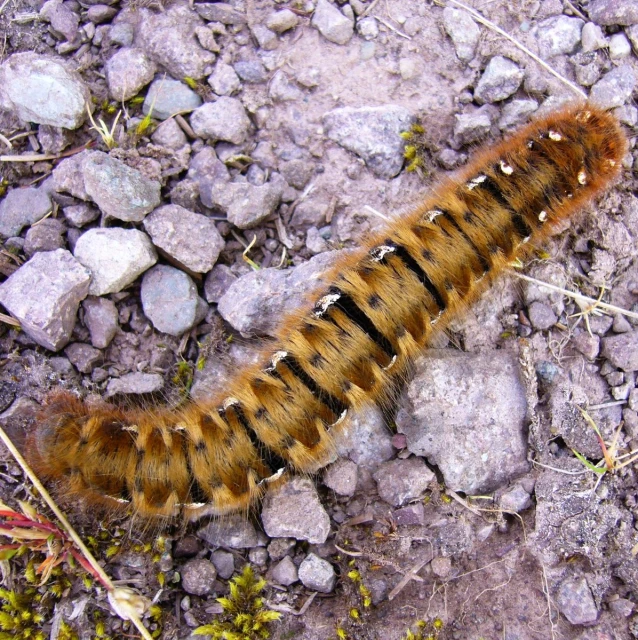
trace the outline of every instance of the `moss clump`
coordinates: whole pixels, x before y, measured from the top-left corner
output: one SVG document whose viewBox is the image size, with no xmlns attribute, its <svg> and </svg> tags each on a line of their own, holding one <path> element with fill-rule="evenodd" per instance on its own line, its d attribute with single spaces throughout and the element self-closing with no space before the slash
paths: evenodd
<svg viewBox="0 0 638 640">
<path fill-rule="evenodd" d="M 210 624 L 199 627 L 194 630 L 194 635 L 209 635 L 214 640 L 257 640 L 266 639 L 271 636 L 267 626 L 281 617 L 279 613 L 266 609 L 263 600 L 260 595 L 266 585 L 264 578 L 257 579 L 248 564 L 241 575 L 230 581 L 230 596 L 216 599 L 222 606 L 223 612 L 217 620 Z"/>
</svg>

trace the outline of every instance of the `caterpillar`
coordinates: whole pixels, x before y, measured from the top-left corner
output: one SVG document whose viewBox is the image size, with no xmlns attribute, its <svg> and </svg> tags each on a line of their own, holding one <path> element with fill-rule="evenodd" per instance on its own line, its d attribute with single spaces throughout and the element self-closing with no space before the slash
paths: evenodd
<svg viewBox="0 0 638 640">
<path fill-rule="evenodd" d="M 524 259 L 577 210 L 597 196 L 618 177 L 627 144 L 615 117 L 590 104 L 571 107 L 531 123 L 502 143 L 481 151 L 453 177 L 444 179 L 410 213 L 390 223 L 326 273 L 321 285 L 299 310 L 283 319 L 274 345 L 264 349 L 257 364 L 238 373 L 219 395 L 202 404 L 193 402 L 180 409 L 124 410 L 106 404 L 90 408 L 67 392 L 52 396 L 44 408 L 31 451 L 32 462 L 43 474 L 62 483 L 67 493 L 89 495 L 109 505 L 126 504 L 143 517 L 168 517 L 206 505 L 216 515 L 251 508 L 270 484 L 290 472 L 314 473 L 335 457 L 335 443 L 350 413 L 367 404 L 387 405 L 423 347 L 482 293 L 515 259 Z"/>
</svg>

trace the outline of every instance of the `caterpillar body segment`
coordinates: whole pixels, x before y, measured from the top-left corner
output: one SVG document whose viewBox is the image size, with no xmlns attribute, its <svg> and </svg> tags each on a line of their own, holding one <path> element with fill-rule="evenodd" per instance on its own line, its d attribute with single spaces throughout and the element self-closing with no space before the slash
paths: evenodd
<svg viewBox="0 0 638 640">
<path fill-rule="evenodd" d="M 55 394 L 44 407 L 32 457 L 37 469 L 62 483 L 67 490 L 113 504 L 129 504 L 142 516 L 174 516 L 182 509 L 206 504 L 216 513 L 250 509 L 269 485 L 287 471 L 315 472 L 335 456 L 335 441 L 350 413 L 369 403 L 387 404 L 412 362 L 429 340 L 479 296 L 514 260 L 524 258 L 570 216 L 616 180 L 627 145 L 614 117 L 588 104 L 563 110 L 529 125 L 506 141 L 482 151 L 453 178 L 444 179 L 410 214 L 392 221 L 357 250 L 344 258 L 325 275 L 319 288 L 301 309 L 283 320 L 274 347 L 264 351 L 259 364 L 238 373 L 216 397 L 205 403 L 192 403 L 182 410 L 125 411 L 106 405 L 90 408 L 67 394 Z"/>
</svg>

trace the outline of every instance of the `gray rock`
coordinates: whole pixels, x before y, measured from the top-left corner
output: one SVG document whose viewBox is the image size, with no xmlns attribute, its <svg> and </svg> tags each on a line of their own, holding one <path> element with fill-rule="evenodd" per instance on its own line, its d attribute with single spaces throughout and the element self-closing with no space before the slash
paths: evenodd
<svg viewBox="0 0 638 640">
<path fill-rule="evenodd" d="M 64 352 L 68 359 L 76 368 L 80 373 L 88 374 L 103 361 L 103 355 L 99 350 L 83 343 L 71 343 L 65 348 Z"/>
<path fill-rule="evenodd" d="M 467 521 L 461 520 L 455 520 L 436 529 L 436 542 L 439 546 L 441 555 L 445 557 L 460 557 L 472 550 L 474 543 L 474 532 L 472 527 Z"/>
<path fill-rule="evenodd" d="M 151 237 L 154 245 L 162 250 L 183 266 L 196 273 L 206 273 L 212 269 L 220 253 L 224 247 L 224 241 L 211 219 L 203 215 L 192 212 L 178 205 L 164 205 L 152 212 L 144 221 L 144 228 Z"/>
<path fill-rule="evenodd" d="M 65 248 L 66 242 L 64 236 L 66 228 L 62 222 L 54 218 L 48 218 L 41 221 L 30 228 L 27 232 L 23 248 L 25 253 L 28 257 L 32 257 L 36 253 L 42 251 L 53 251 L 57 249 Z"/>
<path fill-rule="evenodd" d="M 396 417 L 398 432 L 406 434 L 409 450 L 417 455 L 425 456 L 442 470 L 447 487 L 473 494 L 493 490 L 528 470 L 527 458 L 526 410 L 525 390 L 520 379 L 518 359 L 504 350 L 476 354 L 431 350 L 426 357 L 419 358 L 416 364 L 416 375 L 408 387 L 404 405 Z"/>
<path fill-rule="evenodd" d="M 132 45 L 135 33 L 134 25 L 126 22 L 121 23 L 117 23 L 111 26 L 108 33 L 108 39 L 110 43 L 124 47 L 128 47 Z"/>
<path fill-rule="evenodd" d="M 266 20 L 266 27 L 276 33 L 281 33 L 294 28 L 298 25 L 299 19 L 296 14 L 288 9 L 283 9 L 269 14 Z"/>
<path fill-rule="evenodd" d="M 234 144 L 241 144 L 249 134 L 251 127 L 251 123 L 241 102 L 237 99 L 222 95 L 215 103 L 206 103 L 194 111 L 190 118 L 190 123 L 196 135 L 205 139 L 228 141 Z"/>
<path fill-rule="evenodd" d="M 344 148 L 355 153 L 361 157 L 374 174 L 381 178 L 390 179 L 398 174 L 403 164 L 404 143 L 399 134 L 408 130 L 415 120 L 414 116 L 405 108 L 397 105 L 386 105 L 379 107 L 364 107 L 360 108 L 346 107 L 336 109 L 325 114 L 322 119 L 326 136 Z"/>
<path fill-rule="evenodd" d="M 582 51 L 586 53 L 601 49 L 607 46 L 607 41 L 600 26 L 597 25 L 592 22 L 588 22 L 583 26 L 581 34 L 581 41 Z"/>
<path fill-rule="evenodd" d="M 570 54 L 574 52 L 580 42 L 584 21 L 578 18 L 570 17 L 563 15 L 548 18 L 540 22 L 537 29 L 537 39 L 541 58 L 545 59 L 564 54 Z"/>
<path fill-rule="evenodd" d="M 598 611 L 590 589 L 585 578 L 568 578 L 562 582 L 559 588 L 557 596 L 557 603 L 561 612 L 572 625 L 588 625 L 596 621 L 598 617 Z"/>
<path fill-rule="evenodd" d="M 321 544 L 325 542 L 330 532 L 330 520 L 318 497 L 314 484 L 307 478 L 293 476 L 275 488 L 270 488 L 263 502 L 261 517 L 264 530 L 269 537 L 292 537 L 298 540 L 304 540 L 316 544 Z"/>
<path fill-rule="evenodd" d="M 146 115 L 150 114 L 154 119 L 165 120 L 177 114 L 189 113 L 198 108 L 202 103 L 200 96 L 191 89 L 184 83 L 168 78 L 160 78 L 152 83 L 143 104 L 143 113 Z"/>
<path fill-rule="evenodd" d="M 347 43 L 351 39 L 354 28 L 354 22 L 349 19 L 327 0 L 318 0 L 311 23 L 321 34 L 325 38 L 331 42 L 342 45 Z"/>
<path fill-rule="evenodd" d="M 250 31 L 253 37 L 257 42 L 258 46 L 265 51 L 271 51 L 275 49 L 279 46 L 279 40 L 274 32 L 265 27 L 264 25 L 258 22 L 254 22 L 250 24 Z"/>
<path fill-rule="evenodd" d="M 86 192 L 97 205 L 104 214 L 128 222 L 139 222 L 149 213 L 160 204 L 160 183 L 146 178 L 143 174 L 103 152 L 95 151 L 84 159 L 82 167 Z"/>
<path fill-rule="evenodd" d="M 633 25 L 638 23 L 638 6 L 634 0 L 592 0 L 588 7 L 588 12 L 591 20 L 597 24 L 602 26 L 615 25 Z"/>
<path fill-rule="evenodd" d="M 356 26 L 357 33 L 366 40 L 369 41 L 374 39 L 378 36 L 379 32 L 378 22 L 376 18 L 372 16 L 369 16 L 357 21 Z"/>
<path fill-rule="evenodd" d="M 84 324 L 89 330 L 91 337 L 91 342 L 93 346 L 99 349 L 103 349 L 107 347 L 115 335 L 119 326 L 118 319 L 118 312 L 114 303 L 110 300 L 100 297 L 89 296 L 84 301 L 82 305 L 84 312 Z"/>
<path fill-rule="evenodd" d="M 446 578 L 449 574 L 452 568 L 452 563 L 449 557 L 438 556 L 432 559 L 431 564 L 432 572 L 437 576 L 442 578 Z"/>
<path fill-rule="evenodd" d="M 41 8 L 39 14 L 44 19 L 49 22 L 51 29 L 58 34 L 62 35 L 67 41 L 72 42 L 78 34 L 79 15 L 72 10 L 69 5 L 61 0 L 48 0 Z"/>
<path fill-rule="evenodd" d="M 86 16 L 89 21 L 95 24 L 100 24 L 111 20 L 117 13 L 118 10 L 105 4 L 97 4 L 89 7 L 86 13 Z"/>
<path fill-rule="evenodd" d="M 263 547 L 257 547 L 250 550 L 248 555 L 250 563 L 259 566 L 264 566 L 268 559 L 268 554 L 267 550 Z"/>
<path fill-rule="evenodd" d="M 31 122 L 69 129 L 76 129 L 83 124 L 86 116 L 86 104 L 90 104 L 91 94 L 78 73 L 69 69 L 56 59 L 31 52 L 23 52 L 11 55 L 0 66 L 0 106 L 11 110 L 24 122 Z"/>
<path fill-rule="evenodd" d="M 500 129 L 504 130 L 516 127 L 527 122 L 529 118 L 538 108 L 538 101 L 530 99 L 512 100 L 504 106 L 498 124 Z"/>
<path fill-rule="evenodd" d="M 546 330 L 554 326 L 558 319 L 551 306 L 542 302 L 535 301 L 531 304 L 528 310 L 529 319 L 533 327 L 538 330 Z"/>
<path fill-rule="evenodd" d="M 631 43 L 634 50 L 638 52 L 638 24 L 631 26 L 627 27 L 625 31 Z"/>
<path fill-rule="evenodd" d="M 182 567 L 180 572 L 182 580 L 181 579 L 183 590 L 190 594 L 200 596 L 206 596 L 210 594 L 214 591 L 214 583 L 217 576 L 217 572 L 213 563 L 205 559 L 195 558 L 186 562 Z"/>
<path fill-rule="evenodd" d="M 241 60 L 233 63 L 233 68 L 241 79 L 243 81 L 247 83 L 257 84 L 266 82 L 268 78 L 268 73 L 261 61 L 254 59 L 249 60 Z"/>
<path fill-rule="evenodd" d="M 421 498 L 423 494 L 435 477 L 434 473 L 427 467 L 422 458 L 412 457 L 404 460 L 395 459 L 381 464 L 372 477 L 376 480 L 379 496 L 393 506 L 401 506 L 413 499 Z"/>
<path fill-rule="evenodd" d="M 281 183 L 269 182 L 260 186 L 256 186 L 246 182 L 236 183 L 216 183 L 212 185 L 207 196 L 214 207 L 218 208 L 225 212 L 229 222 L 241 229 L 248 229 L 260 223 L 275 211 L 280 202 L 283 190 Z"/>
<path fill-rule="evenodd" d="M 602 339 L 602 346 L 601 355 L 605 358 L 615 367 L 628 372 L 633 371 L 638 371 L 638 330 L 633 331 Z"/>
<path fill-rule="evenodd" d="M 592 88 L 590 94 L 590 100 L 602 109 L 609 109 L 621 106 L 630 99 L 637 83 L 636 74 L 631 65 L 625 64 L 611 70 L 602 77 Z"/>
<path fill-rule="evenodd" d="M 234 556 L 232 553 L 222 550 L 216 550 L 211 555 L 211 559 L 217 571 L 217 574 L 223 579 L 227 580 L 231 578 L 235 570 L 234 561 Z"/>
<path fill-rule="evenodd" d="M 53 351 L 57 351 L 69 342 L 74 325 L 79 304 L 88 294 L 90 274 L 67 250 L 59 249 L 55 251 L 38 253 L 9 277 L 0 287 L 0 301 L 13 316 L 19 320 L 24 331 L 39 344 Z"/>
<path fill-rule="evenodd" d="M 52 208 L 51 199 L 44 189 L 40 189 L 33 187 L 10 189 L 0 203 L 0 238 L 4 239 L 19 235 L 24 227 L 32 225 L 43 218 Z"/>
<path fill-rule="evenodd" d="M 53 171 L 52 176 L 52 183 L 53 189 L 57 192 L 66 192 L 77 198 L 84 200 L 90 200 L 90 196 L 87 194 L 84 183 L 83 165 L 84 161 L 94 153 L 94 151 L 86 150 L 62 160 Z"/>
<path fill-rule="evenodd" d="M 210 546 L 215 548 L 220 547 L 225 547 L 233 549 L 239 549 L 255 547 L 258 543 L 258 538 L 256 530 L 249 520 L 242 514 L 231 514 L 217 520 L 212 521 L 197 531 L 197 537 L 203 540 Z"/>
<path fill-rule="evenodd" d="M 95 220 L 100 216 L 100 212 L 96 207 L 83 203 L 81 204 L 68 206 L 63 208 L 63 213 L 66 220 L 75 227 L 80 228 Z"/>
<path fill-rule="evenodd" d="M 454 138 L 459 145 L 464 145 L 476 142 L 484 138 L 489 134 L 492 124 L 492 115 L 490 109 L 486 109 L 486 105 L 467 114 L 459 114 L 455 115 L 454 133 Z"/>
<path fill-rule="evenodd" d="M 298 570 L 292 560 L 289 556 L 286 556 L 276 564 L 270 571 L 270 577 L 277 583 L 283 586 L 289 586 L 299 580 Z"/>
<path fill-rule="evenodd" d="M 207 75 L 215 59 L 215 54 L 201 47 L 195 35 L 195 29 L 203 24 L 201 20 L 187 5 L 173 5 L 164 11 L 156 13 L 148 9 L 139 9 L 137 45 L 144 50 L 150 58 L 163 67 L 175 78 L 190 77 L 197 80 Z"/>
<path fill-rule="evenodd" d="M 152 140 L 155 144 L 166 147 L 170 149 L 177 150 L 181 149 L 188 142 L 185 134 L 175 120 L 172 118 L 161 123 L 153 133 L 151 137 Z"/>
<path fill-rule="evenodd" d="M 517 64 L 507 58 L 500 56 L 494 56 L 490 61 L 484 71 L 474 91 L 474 98 L 480 104 L 497 102 L 505 99 L 514 94 L 520 86 L 524 77 L 524 70 L 520 69 Z"/>
<path fill-rule="evenodd" d="M 268 545 L 268 550 L 271 561 L 277 561 L 282 559 L 293 552 L 296 544 L 296 540 L 292 538 L 274 538 Z"/>
<path fill-rule="evenodd" d="M 597 335 L 591 335 L 586 331 L 584 331 L 573 337 L 571 341 L 572 345 L 589 360 L 593 360 L 598 357 L 600 349 L 600 337 Z"/>
<path fill-rule="evenodd" d="M 284 71 L 280 69 L 276 72 L 271 81 L 269 87 L 269 95 L 272 100 L 276 102 L 293 101 L 303 98 L 303 93 L 296 84 L 292 81 Z"/>
<path fill-rule="evenodd" d="M 499 500 L 500 508 L 508 512 L 519 513 L 531 507 L 532 503 L 530 495 L 520 484 L 516 484 L 502 495 Z"/>
<path fill-rule="evenodd" d="M 140 49 L 132 48 L 124 48 L 119 50 L 106 62 L 105 69 L 106 79 L 111 97 L 118 102 L 128 100 L 136 95 L 144 87 L 152 81 L 156 71 L 156 66 Z"/>
<path fill-rule="evenodd" d="M 144 313 L 152 323 L 157 330 L 175 336 L 179 336 L 186 332 L 203 320 L 208 310 L 208 306 L 205 301 L 198 296 L 196 287 L 192 279 L 185 273 L 167 265 L 158 265 L 146 273 L 142 281 L 141 296 Z"/>
<path fill-rule="evenodd" d="M 340 253 L 334 252 L 317 256 L 297 267 L 283 270 L 271 268 L 250 272 L 233 283 L 219 301 L 218 310 L 221 316 L 238 331 L 244 334 L 268 334 L 276 329 L 283 314 L 298 307 L 309 291 L 315 289 L 326 269 L 333 264 Z"/>
<path fill-rule="evenodd" d="M 217 95 L 222 96 L 229 96 L 238 91 L 241 87 L 241 82 L 236 72 L 233 67 L 218 60 L 212 75 L 208 79 L 209 84 Z"/>
<path fill-rule="evenodd" d="M 139 276 L 157 262 L 157 255 L 147 235 L 137 229 L 107 228 L 87 230 L 77 241 L 74 252 L 76 259 L 90 271 L 92 278 L 89 293 L 98 296 L 120 291 L 131 283 Z"/>
<path fill-rule="evenodd" d="M 303 160 L 297 159 L 286 162 L 280 169 L 282 175 L 288 184 L 296 189 L 300 190 L 304 189 L 312 177 L 314 173 L 315 168 L 313 163 Z"/>
<path fill-rule="evenodd" d="M 230 287 L 237 279 L 228 266 L 223 264 L 217 264 L 207 276 L 204 285 L 204 295 L 208 303 L 218 303 Z"/>
<path fill-rule="evenodd" d="M 393 512 L 392 517 L 395 523 L 400 526 L 422 526 L 425 521 L 425 510 L 422 502 L 418 502 L 396 510 Z"/>
<path fill-rule="evenodd" d="M 223 24 L 239 26 L 246 24 L 247 19 L 245 14 L 235 9 L 232 4 L 220 2 L 218 3 L 208 3 L 204 2 L 195 4 L 194 8 L 200 16 L 209 22 L 219 22 Z"/>
<path fill-rule="evenodd" d="M 347 459 L 339 459 L 325 470 L 323 477 L 323 483 L 329 488 L 339 495 L 348 496 L 352 496 L 355 492 L 357 484 L 358 474 L 357 464 Z"/>
<path fill-rule="evenodd" d="M 611 60 L 617 61 L 630 55 L 631 51 L 631 45 L 624 33 L 618 33 L 611 36 L 609 40 L 609 55 Z"/>
<path fill-rule="evenodd" d="M 161 390 L 164 385 L 164 381 L 161 375 L 138 372 L 133 372 L 111 380 L 109 381 L 105 395 L 107 398 L 117 395 L 128 395 L 133 394 L 138 395 L 155 393 Z"/>
<path fill-rule="evenodd" d="M 299 580 L 309 589 L 323 593 L 331 593 L 335 585 L 336 577 L 334 570 L 331 564 L 313 553 L 309 553 L 299 567 L 298 572 Z"/>
<path fill-rule="evenodd" d="M 376 468 L 379 464 L 393 458 L 395 450 L 392 444 L 392 435 L 387 427 L 386 423 L 380 410 L 374 406 L 368 406 L 354 412 L 345 424 L 338 441 L 338 454 L 343 457 L 347 457 L 361 467 L 372 469 Z"/>
<path fill-rule="evenodd" d="M 458 58 L 464 62 L 468 62 L 474 58 L 479 39 L 480 31 L 477 25 L 467 12 L 449 7 L 443 10 L 443 22 L 445 30 L 452 40 Z"/>
</svg>

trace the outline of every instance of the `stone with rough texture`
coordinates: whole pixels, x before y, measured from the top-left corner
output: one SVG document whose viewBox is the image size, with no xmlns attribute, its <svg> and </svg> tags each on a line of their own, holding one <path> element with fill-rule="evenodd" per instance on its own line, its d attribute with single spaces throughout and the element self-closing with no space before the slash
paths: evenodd
<svg viewBox="0 0 638 640">
<path fill-rule="evenodd" d="M 474 92 L 474 98 L 479 104 L 492 103 L 504 100 L 516 92 L 522 83 L 524 76 L 524 71 L 515 63 L 509 59 L 501 56 L 494 56 L 489 62 L 478 83 Z"/>
<path fill-rule="evenodd" d="M 306 588 L 322 593 L 331 593 L 334 587 L 336 579 L 336 575 L 331 564 L 313 553 L 309 553 L 308 555 L 300 565 L 298 571 L 299 578 Z"/>
<path fill-rule="evenodd" d="M 38 253 L 8 278 L 0 287 L 0 301 L 13 316 L 19 320 L 24 331 L 39 344 L 53 351 L 58 351 L 69 342 L 76 319 L 79 304 L 87 296 L 91 274 L 67 250 L 59 249 L 55 251 Z"/>
<path fill-rule="evenodd" d="M 154 61 L 165 68 L 173 78 L 191 77 L 196 80 L 201 79 L 210 72 L 215 55 L 201 47 L 195 35 L 195 29 L 203 24 L 201 19 L 185 5 L 174 5 L 163 11 L 157 13 L 145 8 L 139 9 L 140 18 L 136 43 Z"/>
<path fill-rule="evenodd" d="M 207 196 L 210 200 L 213 206 L 220 209 L 226 213 L 229 222 L 241 229 L 248 229 L 258 224 L 273 213 L 280 202 L 283 190 L 282 184 L 278 182 L 269 182 L 262 185 L 256 186 L 246 182 L 228 183 L 213 183 Z"/>
<path fill-rule="evenodd" d="M 54 169 L 52 175 L 52 183 L 53 189 L 57 192 L 66 192 L 77 198 L 84 200 L 90 200 L 90 196 L 87 194 L 84 183 L 83 168 L 84 160 L 90 157 L 95 151 L 86 150 L 67 158 L 63 159 Z"/>
<path fill-rule="evenodd" d="M 251 123 L 241 102 L 237 99 L 222 95 L 216 102 L 206 103 L 194 111 L 190 118 L 190 123 L 196 135 L 205 139 L 228 141 L 234 144 L 241 144 L 246 138 L 251 128 Z"/>
<path fill-rule="evenodd" d="M 546 330 L 554 326 L 558 319 L 551 306 L 542 302 L 535 301 L 530 306 L 528 310 L 529 319 L 533 327 L 538 330 Z"/>
<path fill-rule="evenodd" d="M 457 56 L 461 61 L 468 62 L 473 59 L 479 39 L 480 31 L 477 25 L 467 12 L 450 7 L 446 7 L 443 12 L 443 22 L 445 30 L 452 40 Z"/>
<path fill-rule="evenodd" d="M 560 55 L 573 53 L 580 42 L 584 21 L 579 18 L 570 17 L 563 15 L 551 17 L 538 23 L 537 39 L 541 58 L 545 59 Z"/>
<path fill-rule="evenodd" d="M 196 287 L 192 279 L 182 271 L 166 265 L 158 265 L 146 273 L 142 281 L 141 292 L 142 305 L 145 314 L 157 330 L 175 336 L 181 335 L 203 320 L 208 309 L 206 302 L 198 296 Z"/>
<path fill-rule="evenodd" d="M 350 415 L 338 440 L 338 455 L 347 457 L 359 466 L 374 469 L 381 463 L 390 459 L 395 455 L 395 450 L 392 444 L 392 435 L 380 410 L 373 405 L 359 409 Z"/>
<path fill-rule="evenodd" d="M 246 15 L 242 12 L 235 9 L 232 4 L 220 2 L 214 3 L 202 2 L 204 3 L 196 3 L 194 7 L 198 14 L 208 22 L 219 22 L 223 24 L 239 26 L 246 24 L 247 20 Z"/>
<path fill-rule="evenodd" d="M 638 24 L 638 4 L 633 0 L 592 0 L 588 7 L 588 12 L 591 20 L 597 24 L 604 26 L 613 25 L 621 25 L 625 26 Z"/>
<path fill-rule="evenodd" d="M 220 96 L 228 96 L 238 91 L 241 87 L 241 82 L 235 70 L 228 64 L 218 61 L 216 65 L 213 73 L 208 79 L 208 83 L 216 94 Z"/>
<path fill-rule="evenodd" d="M 375 175 L 381 178 L 390 179 L 398 174 L 403 164 L 404 143 L 400 134 L 408 130 L 415 120 L 414 116 L 406 108 L 396 105 L 387 105 L 378 107 L 347 107 L 335 109 L 325 114 L 322 119 L 326 136 L 344 148 L 359 155 Z"/>
<path fill-rule="evenodd" d="M 69 360 L 81 373 L 88 374 L 103 360 L 103 355 L 99 350 L 86 344 L 77 342 L 68 345 L 64 352 Z"/>
<path fill-rule="evenodd" d="M 148 91 L 143 104 L 143 112 L 146 116 L 150 114 L 154 119 L 165 120 L 177 114 L 189 113 L 198 108 L 202 103 L 201 97 L 191 89 L 185 83 L 168 78 L 160 78 L 152 83 Z"/>
<path fill-rule="evenodd" d="M 237 279 L 228 266 L 223 264 L 216 264 L 206 278 L 204 285 L 204 292 L 207 302 L 212 303 L 218 303 L 219 301 L 230 287 Z"/>
<path fill-rule="evenodd" d="M 203 540 L 211 547 L 227 547 L 233 549 L 239 549 L 255 547 L 258 543 L 258 538 L 256 530 L 250 521 L 242 514 L 231 514 L 217 520 L 212 521 L 197 531 L 197 537 Z"/>
<path fill-rule="evenodd" d="M 269 489 L 263 503 L 261 517 L 264 530 L 269 537 L 293 537 L 299 540 L 304 540 L 316 544 L 321 544 L 326 541 L 330 532 L 330 519 L 320 501 L 314 484 L 307 478 L 296 476 L 290 478 L 278 487 Z"/>
<path fill-rule="evenodd" d="M 357 482 L 358 472 L 356 463 L 349 460 L 340 459 L 325 470 L 323 477 L 323 483 L 339 495 L 347 496 L 351 496 L 355 493 Z"/>
<path fill-rule="evenodd" d="M 379 496 L 393 506 L 401 506 L 410 501 L 421 497 L 435 477 L 434 473 L 427 467 L 423 459 L 415 457 L 404 460 L 396 459 L 381 464 L 372 476 L 376 480 Z"/>
<path fill-rule="evenodd" d="M 299 266 L 285 270 L 270 268 L 250 272 L 233 282 L 219 300 L 218 309 L 220 314 L 233 328 L 242 333 L 264 335 L 271 333 L 277 328 L 279 320 L 286 311 L 291 311 L 299 306 L 307 294 L 317 286 L 325 270 L 333 264 L 341 252 L 334 252 L 317 256 Z"/>
<path fill-rule="evenodd" d="M 520 484 L 516 484 L 501 496 L 499 500 L 500 508 L 506 511 L 514 513 L 518 513 L 531 507 L 533 503 L 532 503 L 530 495 Z"/>
<path fill-rule="evenodd" d="M 11 54 L 0 66 L 0 106 L 12 110 L 23 122 L 31 122 L 69 129 L 76 129 L 83 124 L 86 117 L 86 104 L 90 104 L 91 94 L 78 73 L 69 69 L 58 60 L 51 57 L 29 52 Z"/>
<path fill-rule="evenodd" d="M 187 593 L 198 596 L 206 596 L 212 593 L 215 589 L 214 585 L 217 575 L 215 565 L 208 560 L 201 558 L 195 558 L 186 562 L 182 567 L 180 571 L 182 587 Z"/>
<path fill-rule="evenodd" d="M 133 372 L 114 379 L 110 380 L 107 386 L 106 397 L 112 397 L 119 394 L 123 395 L 132 394 L 139 395 L 153 393 L 160 391 L 164 385 L 164 381 L 162 375 L 137 372 Z"/>
<path fill-rule="evenodd" d="M 78 32 L 79 20 L 79 15 L 70 8 L 69 5 L 61 0 L 49 0 L 41 7 L 39 15 L 49 22 L 51 29 L 57 33 L 62 35 L 67 41 L 72 42 L 75 38 Z"/>
<path fill-rule="evenodd" d="M 417 455 L 424 456 L 441 469 L 447 486 L 454 490 L 474 494 L 493 490 L 528 470 L 526 423 L 527 407 L 524 388 L 520 379 L 518 359 L 513 355 L 502 350 L 477 354 L 449 352 L 444 350 L 431 350 L 428 355 L 418 359 L 415 366 L 416 375 L 408 387 L 403 406 L 396 418 L 398 430 L 407 436 L 408 449 Z"/>
<path fill-rule="evenodd" d="M 29 229 L 26 234 L 23 248 L 25 253 L 28 257 L 32 257 L 36 253 L 42 251 L 53 251 L 60 248 L 65 248 L 66 243 L 64 235 L 66 231 L 66 227 L 60 220 L 53 218 L 49 218 L 41 221 Z"/>
<path fill-rule="evenodd" d="M 318 0 L 312 19 L 311 24 L 314 27 L 320 32 L 322 36 L 331 42 L 342 45 L 347 43 L 352 38 L 354 27 L 354 23 L 349 19 L 327 0 Z"/>
<path fill-rule="evenodd" d="M 557 596 L 557 603 L 561 612 L 572 625 L 585 625 L 590 624 L 596 621 L 598 617 L 598 610 L 586 579 L 582 578 L 569 578 L 563 581 L 559 588 Z"/>
<path fill-rule="evenodd" d="M 144 87 L 152 81 L 156 71 L 156 66 L 140 49 L 132 48 L 124 48 L 119 50 L 106 62 L 105 71 L 109 92 L 112 98 L 118 102 L 128 100 L 136 95 Z"/>
<path fill-rule="evenodd" d="M 114 303 L 110 300 L 100 297 L 88 296 L 81 305 L 84 311 L 84 324 L 89 330 L 91 337 L 91 342 L 93 346 L 99 349 L 103 349 L 107 347 L 115 335 L 119 326 L 118 319 L 118 311 Z"/>
<path fill-rule="evenodd" d="M 528 121 L 530 115 L 538 109 L 538 101 L 530 99 L 522 99 L 518 100 L 513 100 L 505 105 L 502 110 L 500 118 L 498 122 L 499 128 L 503 130 L 518 126 Z"/>
<path fill-rule="evenodd" d="M 198 273 L 206 273 L 212 269 L 220 253 L 224 247 L 224 241 L 215 226 L 214 221 L 203 215 L 192 212 L 178 205 L 164 205 L 152 212 L 144 221 L 144 228 L 151 237 L 153 244 L 191 271 Z"/>
<path fill-rule="evenodd" d="M 609 361 L 613 366 L 626 371 L 638 371 L 638 330 L 633 331 L 602 339 L 602 346 L 601 355 Z"/>
<path fill-rule="evenodd" d="M 611 70 L 602 77 L 592 88 L 590 94 L 590 100 L 602 109 L 609 109 L 621 106 L 630 99 L 637 84 L 637 75 L 630 64 L 625 64 Z"/>
<path fill-rule="evenodd" d="M 604 48 L 607 44 L 605 36 L 600 26 L 597 25 L 592 22 L 588 22 L 583 26 L 581 34 L 581 41 L 582 51 L 585 53 L 590 52 Z"/>
<path fill-rule="evenodd" d="M 266 27 L 276 33 L 282 33 L 297 26 L 299 19 L 297 15 L 288 9 L 284 9 L 271 13 L 266 20 Z"/>
<path fill-rule="evenodd" d="M 228 551 L 218 550 L 211 553 L 211 559 L 216 569 L 219 576 L 223 579 L 227 580 L 231 578 L 235 570 L 234 555 Z"/>
<path fill-rule="evenodd" d="M 11 189 L 0 202 L 0 238 L 4 239 L 19 235 L 24 227 L 32 225 L 51 211 L 52 205 L 50 197 L 44 190 L 33 187 Z"/>
<path fill-rule="evenodd" d="M 480 140 L 489 134 L 492 124 L 492 115 L 489 109 L 494 109 L 486 105 L 476 110 L 466 114 L 455 114 L 454 134 L 455 140 L 462 145 L 474 143 Z"/>
<path fill-rule="evenodd" d="M 160 184 L 147 178 L 137 170 L 102 152 L 96 151 L 85 158 L 82 167 L 86 192 L 97 205 L 104 214 L 128 222 L 139 222 L 149 213 L 160 204 Z"/>
<path fill-rule="evenodd" d="M 289 586 L 299 580 L 298 570 L 292 560 L 289 556 L 286 556 L 276 564 L 270 571 L 270 577 L 277 583 L 283 586 Z"/>
<path fill-rule="evenodd" d="M 146 270 L 156 263 L 157 255 L 147 235 L 137 229 L 103 228 L 89 230 L 78 239 L 74 252 L 76 259 L 90 270 L 92 276 L 89 294 L 98 296 L 120 291 L 131 283 Z"/>
<path fill-rule="evenodd" d="M 99 210 L 95 207 L 85 203 L 69 206 L 63 208 L 63 213 L 66 220 L 74 227 L 80 228 L 97 219 L 100 215 Z"/>
</svg>

